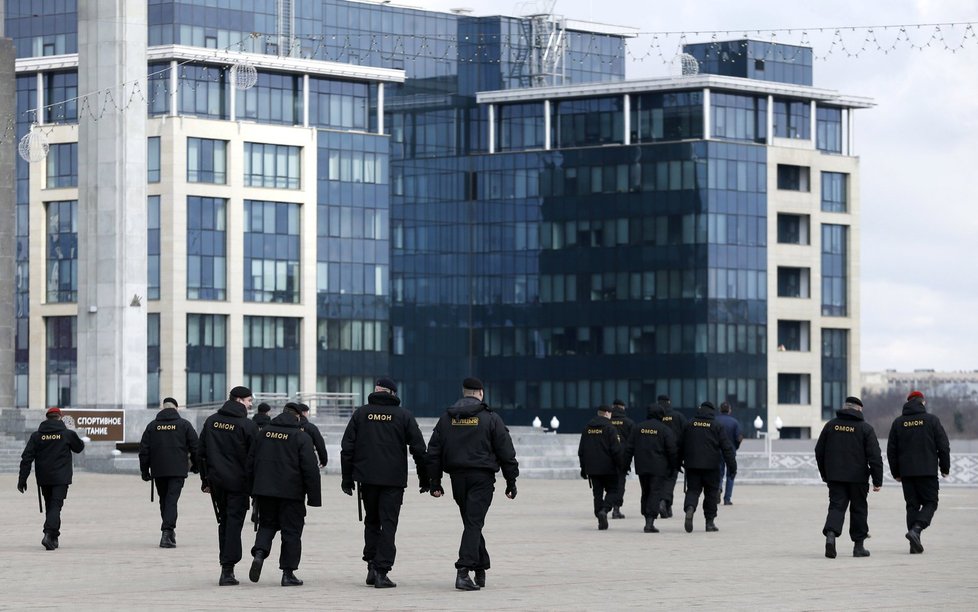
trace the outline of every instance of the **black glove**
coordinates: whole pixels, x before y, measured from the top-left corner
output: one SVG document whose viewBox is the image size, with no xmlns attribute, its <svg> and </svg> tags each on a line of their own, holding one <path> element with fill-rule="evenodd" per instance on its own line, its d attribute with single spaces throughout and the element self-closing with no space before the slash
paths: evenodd
<svg viewBox="0 0 978 612">
<path fill-rule="evenodd" d="M 344 493 L 349 496 L 352 496 L 354 491 L 355 487 L 354 481 L 350 480 L 343 480 L 341 483 L 341 488 Z"/>
<path fill-rule="evenodd" d="M 429 479 L 419 480 L 419 494 L 429 493 L 431 484 Z"/>
<path fill-rule="evenodd" d="M 17 488 L 20 493 L 25 493 L 27 489 L 27 485 L 26 481 L 18 481 Z"/>
<path fill-rule="evenodd" d="M 432 496 L 437 492 L 444 496 L 444 490 L 442 487 L 440 479 L 432 479 L 430 482 L 430 487 L 429 491 Z"/>
<path fill-rule="evenodd" d="M 201 483 L 201 491 L 205 493 L 209 493 L 209 484 L 207 480 L 202 478 Z"/>
<path fill-rule="evenodd" d="M 199 472 L 199 468 L 195 465 L 191 465 L 190 467 L 190 471 L 194 474 L 198 474 Z"/>
<path fill-rule="evenodd" d="M 583 479 L 587 479 L 588 477 L 588 475 L 583 467 L 582 467 L 580 471 L 581 478 Z"/>
<path fill-rule="evenodd" d="M 506 487 L 505 492 L 506 496 L 511 499 L 515 499 L 517 495 L 517 488 L 515 480 L 509 480 Z"/>
<path fill-rule="evenodd" d="M 149 471 L 144 471 L 141 473 L 141 477 L 143 481 L 150 481 L 152 478 Z"/>
</svg>

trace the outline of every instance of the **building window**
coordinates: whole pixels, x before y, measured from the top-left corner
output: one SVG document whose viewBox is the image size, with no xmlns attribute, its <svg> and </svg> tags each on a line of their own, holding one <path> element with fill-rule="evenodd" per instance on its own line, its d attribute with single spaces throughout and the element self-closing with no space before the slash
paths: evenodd
<svg viewBox="0 0 978 612">
<path fill-rule="evenodd" d="M 302 77 L 297 75 L 259 72 L 257 85 L 239 94 L 237 112 L 239 118 L 254 120 L 260 123 L 267 123 L 291 125 L 302 124 Z"/>
<path fill-rule="evenodd" d="M 806 245 L 810 244 L 810 219 L 809 215 L 800 215 L 794 214 L 778 213 L 777 218 L 777 239 L 779 244 L 789 244 Z"/>
<path fill-rule="evenodd" d="M 191 183 L 203 183 L 226 184 L 227 156 L 227 141 L 219 140 L 195 138 L 188 138 L 187 145 L 187 181 Z"/>
<path fill-rule="evenodd" d="M 633 96 L 631 102 L 631 139 L 633 143 L 702 138 L 703 130 L 702 92 L 691 92 L 649 93 Z"/>
<path fill-rule="evenodd" d="M 245 200 L 244 275 L 244 301 L 298 303 L 300 292 L 300 205 L 295 203 L 271 202 Z"/>
<path fill-rule="evenodd" d="M 78 187 L 78 150 L 77 143 L 51 144 L 46 159 L 47 170 L 46 175 L 46 188 L 51 189 L 55 188 Z"/>
<path fill-rule="evenodd" d="M 556 148 L 561 148 L 622 143 L 624 138 L 624 120 L 621 96 L 575 100 L 561 100 L 552 105 L 552 119 L 553 143 Z"/>
<path fill-rule="evenodd" d="M 330 150 L 328 155 L 327 178 L 331 181 L 339 181 L 361 183 L 382 184 L 386 182 L 385 162 L 387 156 L 381 153 L 375 153 L 359 151 L 335 150 Z"/>
<path fill-rule="evenodd" d="M 224 300 L 226 291 L 226 199 L 188 196 L 187 201 L 187 299 L 196 300 Z"/>
<path fill-rule="evenodd" d="M 810 191 L 810 168 L 801 166 L 782 164 L 778 164 L 777 169 L 777 188 L 781 190 L 789 190 L 806 192 Z"/>
<path fill-rule="evenodd" d="M 74 399 L 71 391 L 77 387 L 77 344 L 76 317 L 72 316 L 45 317 L 46 333 L 46 407 L 63 407 L 70 406 Z"/>
<path fill-rule="evenodd" d="M 778 404 L 806 405 L 810 404 L 810 374 L 795 374 L 783 373 L 778 375 Z"/>
<path fill-rule="evenodd" d="M 368 129 L 369 91 L 368 84 L 315 78 L 309 78 L 309 122 L 317 127 L 342 128 L 364 130 Z"/>
<path fill-rule="evenodd" d="M 822 380 L 822 420 L 832 419 L 836 411 L 842 407 L 844 400 L 851 392 L 848 387 L 849 355 L 849 330 L 822 328 L 822 335 L 821 376 Z"/>
<path fill-rule="evenodd" d="M 829 172 L 821 172 L 821 210 L 825 212 L 841 212 L 843 213 L 848 211 L 848 175 L 843 173 Z"/>
<path fill-rule="evenodd" d="M 147 82 L 148 96 L 148 113 L 152 116 L 164 115 L 169 112 L 170 94 L 170 67 L 169 63 L 150 63 L 148 66 L 148 77 Z"/>
<path fill-rule="evenodd" d="M 299 361 L 301 318 L 245 316 L 243 333 L 244 363 L 244 384 L 255 392 L 295 394 L 299 389 Z"/>
<path fill-rule="evenodd" d="M 245 142 L 244 147 L 244 185 L 251 187 L 261 187 L 285 189 L 299 189 L 301 168 L 300 159 L 301 147 Z"/>
<path fill-rule="evenodd" d="M 797 351 L 806 352 L 810 351 L 810 322 L 797 320 L 779 320 L 777 325 L 778 337 L 778 351 Z"/>
<path fill-rule="evenodd" d="M 45 102 L 44 117 L 46 123 L 69 123 L 77 121 L 78 103 L 78 79 L 77 72 L 53 72 L 44 74 L 45 92 Z"/>
<path fill-rule="evenodd" d="M 848 312 L 847 303 L 848 255 L 848 226 L 828 224 L 822 224 L 822 258 L 821 262 L 822 284 L 822 314 L 826 316 L 847 316 Z"/>
<path fill-rule="evenodd" d="M 46 206 L 47 212 L 47 287 L 46 298 L 48 303 L 69 303 L 77 301 L 77 275 L 78 271 L 77 252 L 77 200 L 48 202 Z"/>
<path fill-rule="evenodd" d="M 816 106 L 816 148 L 821 151 L 832 153 L 842 153 L 842 110 L 838 108 L 827 108 Z"/>
<path fill-rule="evenodd" d="M 337 350 L 383 352 L 388 350 L 387 343 L 386 322 L 373 320 L 319 319 L 318 324 L 318 347 L 319 351 Z"/>
<path fill-rule="evenodd" d="M 774 137 L 801 139 L 806 140 L 810 139 L 811 115 L 811 104 L 807 101 L 797 101 L 775 98 L 773 111 L 774 119 Z"/>
<path fill-rule="evenodd" d="M 712 93 L 710 103 L 712 114 L 712 133 L 713 138 L 738 140 L 761 143 L 766 142 L 767 134 L 767 99 L 763 97 L 717 93 Z"/>
<path fill-rule="evenodd" d="M 508 151 L 543 148 L 544 144 L 544 127 L 543 104 L 539 102 L 534 103 L 499 105 L 496 123 L 498 151 Z"/>
<path fill-rule="evenodd" d="M 154 406 L 159 404 L 161 399 L 160 388 L 160 313 L 148 313 L 147 318 L 147 406 Z"/>
<path fill-rule="evenodd" d="M 161 220 L 160 205 L 160 196 L 148 196 L 147 227 L 147 297 L 151 300 L 160 300 L 160 279 L 161 233 L 160 224 Z"/>
<path fill-rule="evenodd" d="M 224 68 L 189 65 L 182 65 L 180 69 L 178 90 L 179 96 L 179 110 L 180 114 L 219 119 L 229 119 L 229 102 L 227 78 L 228 70 Z"/>
<path fill-rule="evenodd" d="M 778 297 L 801 298 L 810 298 L 810 269 L 797 267 L 778 267 Z"/>
<path fill-rule="evenodd" d="M 147 182 L 152 183 L 158 183 L 161 179 L 161 137 L 148 137 L 147 142 Z"/>
<path fill-rule="evenodd" d="M 187 314 L 186 360 L 187 390 L 186 401 L 189 405 L 213 402 L 219 402 L 225 399 L 228 387 L 226 381 L 227 366 L 226 335 L 226 315 Z"/>
</svg>

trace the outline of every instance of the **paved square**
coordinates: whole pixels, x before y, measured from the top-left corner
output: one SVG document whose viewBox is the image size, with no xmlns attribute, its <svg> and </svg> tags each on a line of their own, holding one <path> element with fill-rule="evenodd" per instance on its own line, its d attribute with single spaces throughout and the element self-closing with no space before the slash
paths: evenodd
<svg viewBox="0 0 978 612">
<path fill-rule="evenodd" d="M 78 472 L 65 505 L 60 549 L 49 553 L 40 547 L 42 517 L 38 512 L 33 475 L 26 495 L 16 493 L 16 474 L 0 474 L 3 556 L 1 610 L 183 610 L 270 609 L 587 610 L 626 608 L 781 610 L 978 609 L 978 488 L 944 488 L 934 525 L 924 532 L 924 555 L 908 555 L 901 490 L 893 485 L 870 495 L 871 558 L 854 559 L 847 535 L 839 539 L 839 559 L 824 559 L 822 529 L 828 492 L 821 486 L 737 486 L 733 506 L 720 507 L 719 533 L 705 534 L 700 510 L 692 535 L 683 532 L 681 516 L 656 522 L 663 532 L 645 535 L 638 511 L 638 481 L 628 481 L 624 520 L 612 521 L 609 531 L 597 532 L 586 481 L 520 479 L 517 500 L 506 500 L 499 485 L 485 532 L 493 565 L 484 591 L 467 593 L 453 589 L 454 567 L 461 524 L 451 498 L 436 500 L 408 487 L 398 535 L 398 558 L 391 575 L 399 588 L 380 591 L 364 586 L 365 564 L 361 561 L 362 529 L 356 518 L 356 501 L 341 494 L 337 475 L 323 476 L 325 508 L 308 510 L 299 575 L 305 586 L 285 589 L 279 586 L 278 539 L 258 585 L 246 580 L 254 535 L 249 522 L 243 535 L 244 560 L 237 567 L 238 587 L 218 587 L 216 528 L 209 501 L 191 478 L 181 500 L 176 550 L 159 549 L 159 505 L 149 503 L 149 485 L 134 476 Z"/>
</svg>

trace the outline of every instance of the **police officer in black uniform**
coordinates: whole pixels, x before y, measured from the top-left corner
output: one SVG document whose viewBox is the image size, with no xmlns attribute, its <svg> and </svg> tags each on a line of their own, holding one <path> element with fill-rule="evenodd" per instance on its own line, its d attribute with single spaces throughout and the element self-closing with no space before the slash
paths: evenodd
<svg viewBox="0 0 978 612">
<path fill-rule="evenodd" d="M 718 531 L 715 521 L 719 498 L 720 474 L 718 466 L 721 460 L 725 462 L 728 474 L 732 478 L 736 476 L 737 468 L 734 448 L 723 428 L 715 419 L 715 406 L 707 400 L 701 404 L 695 417 L 689 423 L 685 429 L 682 446 L 683 450 L 683 463 L 686 475 L 687 489 L 684 503 L 685 517 L 684 528 L 687 533 L 691 533 L 693 529 L 693 518 L 700 494 L 704 494 L 703 505 L 706 532 Z"/>
<path fill-rule="evenodd" d="M 425 460 L 426 444 L 414 416 L 400 405 L 395 382 L 387 377 L 376 380 L 374 391 L 368 397 L 368 403 L 354 412 L 345 430 L 341 444 L 342 491 L 348 495 L 353 495 L 355 482 L 359 488 L 364 506 L 364 538 L 363 559 L 369 565 L 365 584 L 380 588 L 391 588 L 397 585 L 387 577 L 393 565 L 396 552 L 395 538 L 399 515 L 407 482 L 407 447 L 410 451 L 416 466 L 421 494 L 430 491 Z"/>
<path fill-rule="evenodd" d="M 682 457 L 682 444 L 687 421 L 685 417 L 680 413 L 672 410 L 670 396 L 661 393 L 657 398 L 657 403 L 663 410 L 662 422 L 672 430 L 679 447 L 679 456 Z M 677 469 L 665 480 L 663 498 L 660 504 L 659 514 L 661 518 L 670 518 L 674 515 L 672 509 L 674 498 L 674 493 L 678 477 L 679 470 Z"/>
<path fill-rule="evenodd" d="M 155 480 L 162 520 L 160 548 L 175 548 L 175 529 L 178 511 L 178 503 L 188 472 L 188 459 L 191 471 L 198 473 L 197 462 L 198 436 L 192 424 L 178 415 L 178 402 L 170 397 L 163 399 L 163 408 L 144 430 L 139 447 L 139 461 L 143 481 Z"/>
<path fill-rule="evenodd" d="M 32 433 L 22 454 L 17 489 L 25 494 L 32 463 L 36 463 L 35 477 L 44 499 L 46 511 L 41 544 L 47 550 L 58 549 L 61 523 L 60 515 L 73 475 L 71 452 L 78 453 L 84 451 L 84 443 L 75 431 L 68 429 L 62 421 L 62 414 L 60 408 L 50 408 L 46 413 L 46 419 L 40 425 L 37 431 Z"/>
<path fill-rule="evenodd" d="M 588 422 L 581 435 L 578 453 L 581 469 L 581 477 L 589 480 L 593 495 L 594 513 L 598 520 L 598 530 L 608 529 L 608 513 L 616 506 L 620 506 L 619 476 L 622 471 L 624 458 L 623 449 L 618 430 L 611 422 L 611 408 L 603 404 L 597 410 L 597 415 Z"/>
<path fill-rule="evenodd" d="M 251 553 L 253 558 L 248 578 L 253 582 L 259 581 L 264 559 L 268 557 L 275 534 L 281 530 L 280 568 L 282 572 L 281 586 L 298 586 L 304 583 L 293 574 L 299 565 L 301 554 L 301 539 L 306 511 L 305 502 L 307 497 L 309 506 L 317 507 L 322 505 L 320 475 L 311 438 L 300 429 L 298 405 L 290 403 L 259 434 L 256 443 L 250 448 L 248 461 L 249 473 L 253 482 L 251 491 L 259 508 L 259 527 Z"/>
<path fill-rule="evenodd" d="M 879 491 L 882 485 L 883 465 L 877 436 L 872 426 L 864 420 L 862 412 L 863 404 L 859 398 L 851 396 L 846 398 L 843 408 L 837 411 L 837 417 L 827 422 L 816 443 L 815 454 L 819 472 L 823 481 L 827 483 L 829 491 L 829 505 L 823 533 L 826 537 L 825 556 L 833 559 L 837 555 L 835 539 L 842 533 L 847 507 L 850 513 L 850 536 L 854 543 L 853 557 L 870 557 L 870 552 L 864 546 L 864 541 L 868 534 L 868 479 L 872 479 L 873 491 Z"/>
<path fill-rule="evenodd" d="M 485 573 L 490 567 L 490 560 L 481 531 L 494 493 L 495 473 L 501 469 L 506 483 L 505 496 L 514 500 L 517 494 L 516 480 L 520 472 L 515 450 L 508 430 L 501 418 L 484 403 L 484 390 L 482 382 L 476 378 L 466 378 L 463 382 L 463 397 L 450 407 L 437 423 L 430 439 L 426 458 L 432 496 L 437 498 L 445 494 L 440 482 L 443 472 L 448 472 L 451 478 L 453 498 L 458 506 L 463 524 L 463 530 L 456 567 L 457 573 L 455 585 L 457 589 L 471 591 L 485 586 Z M 472 569 L 475 573 L 475 583 L 469 575 Z"/>
<path fill-rule="evenodd" d="M 249 505 L 248 460 L 249 453 L 258 433 L 257 426 L 246 416 L 253 400 L 251 391 L 247 387 L 237 386 L 230 390 L 229 398 L 217 412 L 206 419 L 200 432 L 198 452 L 202 492 L 210 493 L 219 525 L 219 558 L 222 570 L 219 582 L 219 586 L 238 585 L 234 574 L 234 565 L 242 558 L 241 533 Z"/>
<path fill-rule="evenodd" d="M 300 411 L 300 428 L 310 436 L 314 445 L 315 451 L 319 459 L 318 465 L 321 468 L 326 466 L 328 462 L 328 455 L 324 437 L 316 425 L 308 419 L 310 407 L 303 403 L 296 404 Z"/>
<path fill-rule="evenodd" d="M 921 391 L 912 391 L 903 407 L 902 414 L 893 421 L 888 437 L 887 456 L 892 476 L 902 485 L 906 506 L 907 539 L 910 543 L 910 554 L 922 554 L 921 532 L 929 526 L 938 506 L 939 482 L 937 476 L 938 469 L 945 479 L 950 471 L 950 450 L 948 438 L 939 418 L 925 411 L 926 399 Z"/>
<path fill-rule="evenodd" d="M 635 426 L 635 422 L 627 416 L 625 402 L 620 399 L 615 399 L 612 404 L 612 409 L 611 422 L 617 428 L 620 439 L 623 445 L 631 438 L 633 430 Z M 622 519 L 626 516 L 621 512 L 620 508 L 623 504 L 623 499 L 628 474 L 631 468 L 631 461 L 625 461 L 623 470 L 619 474 L 618 488 L 619 492 L 619 496 L 618 504 L 613 507 L 612 511 L 611 518 L 616 519 Z"/>
<path fill-rule="evenodd" d="M 271 417 L 269 413 L 271 409 L 270 405 L 262 401 L 257 407 L 257 413 L 251 418 L 257 426 L 259 431 L 261 430 L 271 422 Z"/>
<path fill-rule="evenodd" d="M 625 463 L 629 465 L 634 456 L 635 467 L 641 486 L 641 510 L 645 520 L 644 533 L 658 533 L 659 529 L 654 526 L 655 519 L 659 516 L 660 505 L 669 478 L 679 467 L 678 445 L 672 430 L 661 421 L 665 410 L 658 404 L 652 404 L 648 411 L 648 419 L 639 423 L 633 428 L 632 433 L 625 446 Z"/>
</svg>

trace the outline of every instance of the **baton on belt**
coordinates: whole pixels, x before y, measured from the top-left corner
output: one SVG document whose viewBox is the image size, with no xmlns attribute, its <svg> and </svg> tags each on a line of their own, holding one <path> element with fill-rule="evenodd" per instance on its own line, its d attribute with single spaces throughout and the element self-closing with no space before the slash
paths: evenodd
<svg viewBox="0 0 978 612">
<path fill-rule="evenodd" d="M 42 503 L 42 498 L 41 487 L 39 483 L 37 483 L 37 489 L 39 508 L 39 512 L 44 515 L 44 511 Z"/>
<path fill-rule="evenodd" d="M 357 492 L 358 514 L 358 521 L 363 522 L 362 505 L 362 500 L 361 483 L 357 483 Z"/>
<path fill-rule="evenodd" d="M 252 511 L 251 520 L 253 524 L 254 532 L 257 532 L 259 528 L 260 517 L 260 513 L 256 498 L 252 498 Z"/>
<path fill-rule="evenodd" d="M 150 487 L 150 493 L 151 491 L 150 499 L 151 503 L 155 501 L 154 498 L 154 483 L 153 479 L 149 479 Z"/>
<path fill-rule="evenodd" d="M 593 489 L 591 477 L 589 476 L 588 475 L 587 480 L 589 485 L 589 489 Z"/>
</svg>

